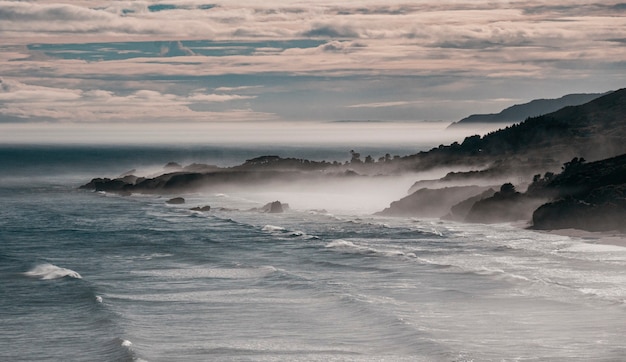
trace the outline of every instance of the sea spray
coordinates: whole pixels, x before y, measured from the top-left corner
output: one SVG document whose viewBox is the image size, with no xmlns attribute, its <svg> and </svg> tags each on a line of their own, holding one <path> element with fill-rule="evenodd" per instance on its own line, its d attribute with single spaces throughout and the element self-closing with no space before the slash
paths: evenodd
<svg viewBox="0 0 626 362">
<path fill-rule="evenodd" d="M 31 277 L 37 278 L 43 280 L 49 280 L 62 278 L 67 277 L 78 279 L 82 279 L 82 276 L 77 272 L 73 270 L 60 267 L 48 263 L 44 263 L 36 266 L 30 270 L 24 273 L 24 275 Z"/>
</svg>

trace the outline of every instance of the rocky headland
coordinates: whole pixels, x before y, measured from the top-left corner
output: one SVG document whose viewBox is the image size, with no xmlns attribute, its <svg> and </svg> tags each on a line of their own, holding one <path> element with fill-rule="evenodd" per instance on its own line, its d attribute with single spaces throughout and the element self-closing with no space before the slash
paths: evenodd
<svg viewBox="0 0 626 362">
<path fill-rule="evenodd" d="M 95 178 L 80 188 L 90 190 L 111 192 L 127 195 L 134 193 L 169 194 L 211 189 L 235 189 L 243 187 L 265 187 L 277 182 L 311 184 L 339 180 L 376 179 L 442 168 L 464 170 L 448 173 L 445 177 L 435 180 L 418 180 L 403 199 L 394 202 L 379 214 L 391 216 L 443 217 L 447 219 L 469 222 L 494 222 L 527 221 L 535 229 L 577 228 L 587 230 L 624 230 L 626 210 L 625 194 L 626 184 L 626 89 L 620 89 L 578 106 L 569 106 L 554 112 L 532 118 L 491 133 L 467 137 L 460 143 L 456 142 L 407 156 L 387 155 L 378 159 L 367 156 L 362 160 L 358 152 L 350 151 L 351 159 L 345 163 L 286 158 L 271 155 L 258 157 L 232 167 L 197 164 L 185 166 L 172 162 L 165 165 L 163 173 L 150 177 L 138 177 L 128 172 L 117 178 Z"/>
<path fill-rule="evenodd" d="M 490 180 L 510 180 L 499 187 L 499 191 L 489 195 L 490 191 L 479 192 L 451 207 L 446 219 L 468 222 L 490 223 L 526 221 L 531 228 L 545 230 L 573 228 L 590 231 L 626 231 L 626 150 L 623 140 L 626 140 L 626 90 L 618 90 L 581 106 L 567 107 L 550 114 L 528 119 L 524 122 L 484 136 L 469 137 L 461 144 L 441 147 L 442 150 L 468 148 L 471 143 L 479 159 L 498 150 L 504 155 L 483 169 L 466 172 L 452 172 L 441 179 L 417 182 L 409 191 L 410 195 L 401 200 L 392 203 L 382 214 L 420 216 L 425 207 L 438 198 L 444 202 L 453 185 L 458 188 L 478 184 L 488 184 Z M 553 164 L 575 154 L 580 155 L 562 163 L 558 169 Z M 426 189 L 419 186 L 430 186 L 428 200 L 420 200 Z M 524 192 L 518 192 L 512 182 L 516 182 Z M 544 168 L 542 173 L 535 174 L 531 179 L 529 175 Z M 592 158 L 595 162 L 587 162 L 585 157 Z"/>
</svg>

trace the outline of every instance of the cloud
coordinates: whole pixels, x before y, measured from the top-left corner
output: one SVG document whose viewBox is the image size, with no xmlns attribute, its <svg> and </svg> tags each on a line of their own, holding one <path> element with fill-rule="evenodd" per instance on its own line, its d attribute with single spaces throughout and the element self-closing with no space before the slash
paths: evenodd
<svg viewBox="0 0 626 362">
<path fill-rule="evenodd" d="M 169 44 L 161 46 L 160 55 L 163 56 L 173 57 L 174 56 L 190 56 L 197 55 L 189 48 L 184 46 L 180 40 L 175 42 L 170 42 Z"/>
<path fill-rule="evenodd" d="M 161 121 L 166 120 L 209 121 L 233 119 L 237 120 L 248 119 L 273 119 L 272 115 L 239 108 L 226 109 L 221 111 L 212 110 L 211 104 L 253 99 L 255 96 L 248 96 L 221 94 L 205 94 L 197 91 L 186 95 L 179 95 L 144 89 L 138 90 L 126 95 L 117 94 L 111 91 L 97 89 L 85 90 L 31 85 L 8 79 L 0 79 L 0 116 L 7 120 L 34 122 L 53 119 L 61 121 L 94 122 L 111 120 L 116 121 Z M 190 106 L 203 104 L 207 107 L 207 111 L 198 111 Z"/>
<path fill-rule="evenodd" d="M 225 102 L 237 100 L 252 99 L 256 98 L 256 96 L 229 95 L 227 94 L 193 94 L 186 98 L 189 102 Z"/>
<path fill-rule="evenodd" d="M 364 48 L 368 46 L 363 43 L 344 41 L 333 40 L 317 47 L 325 52 L 335 52 L 346 53 L 354 51 L 360 48 Z"/>
<path fill-rule="evenodd" d="M 302 35 L 306 37 L 338 38 L 356 38 L 361 37 L 359 33 L 352 25 L 344 24 L 329 24 L 317 23 L 312 26 L 309 30 L 303 32 Z"/>
<path fill-rule="evenodd" d="M 576 91 L 604 91 L 626 81 L 625 60 L 626 6 L 618 1 L 535 0 L 531 2 L 455 1 L 428 1 L 372 0 L 340 2 L 325 0 L 297 1 L 215 1 L 208 5 L 204 0 L 148 1 L 86 0 L 0 1 L 0 72 L 5 78 L 0 103 L 0 113 L 7 117 L 70 120 L 125 119 L 202 119 L 223 113 L 233 120 L 247 113 L 255 119 L 273 118 L 276 111 L 285 119 L 299 117 L 298 111 L 315 100 L 328 99 L 323 110 L 309 109 L 306 113 L 328 117 L 351 118 L 353 114 L 409 118 L 421 104 L 404 100 L 427 98 L 434 94 L 449 100 L 457 94 L 479 94 L 486 99 L 501 97 L 527 99 L 533 92 L 542 97 L 557 97 L 576 87 Z M 413 117 L 435 112 L 424 109 Z M 450 115 L 450 106 L 438 113 Z M 438 88 L 452 84 L 445 92 Z M 198 91 L 199 86 L 211 89 Z"/>
<path fill-rule="evenodd" d="M 216 93 L 217 92 L 224 92 L 241 91 L 262 88 L 262 86 L 256 85 L 254 86 L 244 86 L 228 87 L 224 86 L 215 88 Z"/>
</svg>

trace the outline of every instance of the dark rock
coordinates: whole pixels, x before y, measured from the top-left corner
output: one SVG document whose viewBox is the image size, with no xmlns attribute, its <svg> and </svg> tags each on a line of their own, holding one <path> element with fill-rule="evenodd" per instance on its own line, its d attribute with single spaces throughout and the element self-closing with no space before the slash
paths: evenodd
<svg viewBox="0 0 626 362">
<path fill-rule="evenodd" d="M 226 212 L 239 211 L 239 209 L 230 208 L 220 207 L 218 208 L 217 208 L 214 210 Z"/>
<path fill-rule="evenodd" d="M 283 207 L 283 206 L 280 201 L 276 201 L 271 203 L 269 213 L 280 213 L 284 212 Z"/>
<path fill-rule="evenodd" d="M 125 193 L 130 192 L 129 187 L 130 184 L 120 179 L 98 178 L 93 178 L 90 182 L 86 184 L 81 186 L 80 189 L 87 189 L 96 191 L 100 191 L 118 193 Z"/>
<path fill-rule="evenodd" d="M 211 207 L 207 205 L 207 206 L 198 207 L 194 207 L 189 210 L 195 211 L 206 212 L 211 210 Z"/>
<path fill-rule="evenodd" d="M 258 208 L 254 208 L 249 211 L 255 211 L 267 213 L 281 213 L 288 210 L 289 209 L 289 205 L 285 203 L 281 203 L 280 201 L 273 201 L 275 202 L 268 203 L 263 206 L 264 207 Z"/>
<path fill-rule="evenodd" d="M 532 214 L 535 209 L 546 201 L 545 199 L 539 199 L 527 196 L 517 192 L 511 183 L 507 183 L 502 185 L 499 192 L 497 192 L 491 197 L 478 201 L 472 206 L 464 221 L 475 223 L 498 223 L 525 220 L 530 220 Z"/>
<path fill-rule="evenodd" d="M 185 203 L 185 199 L 181 197 L 174 197 L 176 198 L 172 198 L 166 201 L 167 204 L 183 204 Z"/>
</svg>

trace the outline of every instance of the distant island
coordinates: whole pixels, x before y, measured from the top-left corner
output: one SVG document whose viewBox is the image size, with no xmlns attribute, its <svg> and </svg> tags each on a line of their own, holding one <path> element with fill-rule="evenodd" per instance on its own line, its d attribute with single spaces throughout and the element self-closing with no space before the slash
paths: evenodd
<svg viewBox="0 0 626 362">
<path fill-rule="evenodd" d="M 576 94 L 569 94 L 556 99 L 538 99 L 522 104 L 514 105 L 505 109 L 498 113 L 486 114 L 474 114 L 453 123 L 447 128 L 451 129 L 455 129 L 467 127 L 474 127 L 478 124 L 490 124 L 499 123 L 507 125 L 523 121 L 528 118 L 542 115 L 553 112 L 565 107 L 580 105 L 591 101 L 610 92 L 604 93 Z"/>
<path fill-rule="evenodd" d="M 197 164 L 183 166 L 172 162 L 165 165 L 163 173 L 148 178 L 125 174 L 115 179 L 95 178 L 80 188 L 90 190 L 111 192 L 127 195 L 134 193 L 168 194 L 215 188 L 265 187 L 276 181 L 299 183 L 389 177 L 444 167 L 468 171 L 451 172 L 438 180 L 418 180 L 405 198 L 391 203 L 390 207 L 381 211 L 381 215 L 398 216 L 441 217 L 452 220 L 483 223 L 525 221 L 534 229 L 576 228 L 593 231 L 606 230 L 626 231 L 626 121 L 626 89 L 620 89 L 581 105 L 564 107 L 554 112 L 529 118 L 522 122 L 482 136 L 476 135 L 467 137 L 460 143 L 456 142 L 407 156 L 386 155 L 377 159 L 350 150 L 351 160 L 344 162 L 314 161 L 268 155 L 251 159 L 240 165 L 231 167 Z"/>
</svg>

